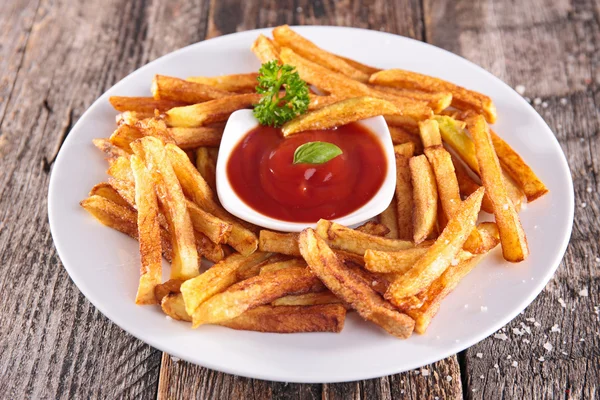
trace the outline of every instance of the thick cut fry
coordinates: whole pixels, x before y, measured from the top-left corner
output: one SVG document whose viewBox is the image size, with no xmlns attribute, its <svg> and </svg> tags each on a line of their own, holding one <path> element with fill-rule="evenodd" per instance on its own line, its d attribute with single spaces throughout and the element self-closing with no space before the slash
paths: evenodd
<svg viewBox="0 0 600 400">
<path fill-rule="evenodd" d="M 343 302 L 329 290 L 325 290 L 325 291 L 313 293 L 309 293 L 298 295 L 292 295 L 283 297 L 276 300 L 271 303 L 274 306 L 304 306 L 324 304 L 340 304 Z"/>
<path fill-rule="evenodd" d="M 103 183 L 96 184 L 90 191 L 88 195 L 90 197 L 96 195 L 107 199 L 121 206 L 127 207 L 134 210 L 126 200 L 115 190 L 111 184 L 106 182 L 101 182 Z"/>
<path fill-rule="evenodd" d="M 283 125 L 282 132 L 284 136 L 288 136 L 292 134 L 309 130 L 325 129 L 329 129 L 376 116 L 386 114 L 393 114 L 398 112 L 396 106 L 388 101 L 369 97 L 357 97 L 344 100 L 307 113 L 297 117 Z"/>
<path fill-rule="evenodd" d="M 161 303 L 161 307 L 164 313 L 171 318 L 176 320 L 183 321 L 191 322 L 192 318 L 186 311 L 183 299 L 181 293 L 173 293 L 166 296 L 162 298 Z"/>
<path fill-rule="evenodd" d="M 102 151 L 106 155 L 109 160 L 115 160 L 120 157 L 129 157 L 129 153 L 121 148 L 113 144 L 107 139 L 93 139 L 92 141 L 95 147 Z"/>
<path fill-rule="evenodd" d="M 359 232 L 367 233 L 368 234 L 378 236 L 386 236 L 389 232 L 389 228 L 386 226 L 375 221 L 369 221 L 361 225 L 354 229 Z"/>
<path fill-rule="evenodd" d="M 405 240 L 413 240 L 413 189 L 411 179 L 411 174 L 409 166 L 409 161 L 413 154 L 414 150 L 414 145 L 407 143 L 408 144 L 398 145 L 394 147 L 396 162 L 396 191 L 395 193 L 397 205 L 397 213 L 398 239 Z"/>
<path fill-rule="evenodd" d="M 286 47 L 282 47 L 280 54 L 280 58 L 283 63 L 295 66 L 297 71 L 302 79 L 334 96 L 344 99 L 363 96 L 378 97 L 382 97 L 382 93 L 372 89 L 360 82 L 353 80 L 342 74 L 334 72 L 328 69 L 308 60 Z M 426 119 L 432 115 L 432 110 L 424 102 L 395 97 L 392 103 L 397 107 L 398 111 L 390 115 L 395 114 L 412 118 L 417 120 Z"/>
<path fill-rule="evenodd" d="M 194 231 L 195 245 L 199 256 L 203 256 L 208 260 L 215 263 L 220 261 L 225 258 L 225 250 L 221 244 L 217 244 L 213 242 L 205 235 L 197 231 Z"/>
<path fill-rule="evenodd" d="M 280 333 L 297 333 L 320 332 L 328 332 L 339 333 L 343 329 L 346 313 L 346 309 L 341 304 L 322 304 L 324 305 L 301 306 L 271 306 L 267 305 L 258 307 L 247 311 L 233 319 L 222 322 L 219 325 L 225 326 L 237 330 L 244 330 L 261 332 Z"/>
<path fill-rule="evenodd" d="M 112 96 L 108 99 L 110 103 L 117 111 L 122 112 L 131 111 L 144 113 L 154 115 L 155 110 L 162 112 L 166 111 L 174 107 L 185 105 L 184 102 L 165 99 L 158 100 L 151 97 L 134 97 Z"/>
<path fill-rule="evenodd" d="M 112 144 L 124 150 L 129 154 L 133 153 L 130 146 L 130 143 L 144 136 L 137 128 L 131 126 L 126 124 L 121 124 L 113 133 L 109 139 Z"/>
<path fill-rule="evenodd" d="M 205 272 L 192 279 L 185 281 L 181 286 L 180 290 L 183 296 L 188 314 L 193 315 L 201 304 L 213 296 L 223 291 L 232 285 L 237 281 L 237 271 L 241 268 L 258 264 L 267 259 L 271 255 L 268 253 L 255 253 L 247 257 L 240 254 L 234 254 L 215 264 Z"/>
<path fill-rule="evenodd" d="M 508 195 L 498 158 L 495 152 L 487 124 L 484 118 L 478 115 L 467 120 L 467 125 L 474 142 L 483 184 L 491 200 L 495 218 L 498 226 L 504 259 L 508 261 L 515 262 L 523 261 L 529 254 L 529 250 L 526 237 L 519 218 L 514 206 Z"/>
<path fill-rule="evenodd" d="M 156 299 L 154 294 L 154 290 L 157 285 L 161 283 L 162 275 L 162 267 L 161 244 L 160 227 L 158 219 L 159 212 L 157 199 L 151 175 L 146 169 L 143 163 L 138 156 L 133 155 L 130 160 L 135 182 L 135 200 L 137 211 L 137 223 L 141 265 L 139 284 L 135 302 L 138 304 L 156 304 Z"/>
<path fill-rule="evenodd" d="M 390 69 L 373 74 L 368 81 L 373 84 L 409 89 L 414 89 L 432 92 L 450 92 L 452 95 L 452 106 L 458 109 L 464 109 L 473 110 L 484 115 L 487 121 L 494 123 L 497 118 L 497 114 L 495 106 L 490 98 L 480 93 L 463 88 L 441 79 L 413 72 L 397 69 Z"/>
<path fill-rule="evenodd" d="M 275 28 L 272 33 L 275 40 L 281 47 L 287 47 L 291 49 L 301 56 L 311 61 L 336 72 L 343 74 L 353 79 L 363 82 L 367 82 L 369 78 L 369 74 L 355 68 L 339 57 L 320 48 L 310 41 L 295 32 L 287 25 L 283 25 Z"/>
<path fill-rule="evenodd" d="M 258 240 L 254 234 L 243 226 L 233 218 L 215 202 L 213 193 L 198 171 L 189 160 L 186 154 L 176 146 L 172 145 L 165 146 L 167 156 L 169 160 L 185 194 L 195 203 L 201 208 L 219 218 L 229 222 L 232 226 L 231 233 L 227 239 L 227 243 L 240 253 L 246 255 L 252 254 L 258 248 Z"/>
<path fill-rule="evenodd" d="M 263 266 L 260 270 L 260 275 L 276 271 L 281 269 L 299 267 L 306 267 L 305 260 L 296 258 L 294 259 L 270 263 Z"/>
<path fill-rule="evenodd" d="M 178 279 L 171 279 L 165 282 L 155 286 L 154 293 L 157 303 L 161 304 L 163 298 L 171 294 L 175 294 L 180 293 L 180 288 L 183 281 Z"/>
<path fill-rule="evenodd" d="M 309 101 L 308 111 L 312 111 L 317 110 L 329 105 L 340 102 L 343 98 L 332 96 L 316 95 L 309 92 L 310 103 Z"/>
<path fill-rule="evenodd" d="M 490 130 L 491 137 L 496 153 L 503 168 L 511 178 L 513 178 L 526 195 L 528 202 L 531 202 L 542 196 L 548 192 L 547 188 L 544 184 L 533 171 L 518 154 L 501 138 L 497 134 Z"/>
<path fill-rule="evenodd" d="M 109 168 L 106 173 L 113 178 L 127 181 L 132 182 L 134 180 L 130 164 L 129 157 L 118 157 L 110 162 Z"/>
<path fill-rule="evenodd" d="M 378 217 L 379 222 L 387 227 L 389 231 L 385 236 L 391 239 L 398 239 L 398 230 L 397 207 L 397 203 L 395 195 L 390 203 L 390 204 Z"/>
<path fill-rule="evenodd" d="M 151 136 L 160 139 L 164 143 L 174 143 L 174 139 L 170 135 L 167 128 L 165 122 L 156 118 L 148 118 L 136 122 L 135 127 L 140 131 L 143 136 Z"/>
<path fill-rule="evenodd" d="M 195 328 L 203 324 L 215 324 L 230 320 L 253 308 L 270 303 L 276 299 L 291 294 L 298 294 L 322 290 L 322 284 L 311 272 L 308 268 L 287 268 L 266 274 L 256 276 L 233 285 L 223 292 L 212 297 L 200 305 L 193 315 L 193 327 Z"/>
<path fill-rule="evenodd" d="M 260 101 L 261 95 L 253 92 L 248 94 L 240 94 L 188 106 L 172 108 L 165 113 L 165 121 L 171 127 L 199 127 L 218 122 L 226 121 L 233 112 L 242 109 L 249 108 Z"/>
<path fill-rule="evenodd" d="M 208 85 L 200 83 L 192 82 L 173 77 L 159 75 L 155 75 L 153 80 L 151 89 L 153 95 L 156 100 L 168 100 L 180 102 L 186 104 L 191 104 L 200 103 L 205 101 L 224 98 L 234 94 Z"/>
<path fill-rule="evenodd" d="M 279 51 L 276 45 L 268 38 L 261 33 L 253 43 L 251 49 L 256 56 L 259 60 L 263 64 L 273 60 L 279 60 Z"/>
<path fill-rule="evenodd" d="M 411 179 L 413 190 L 413 195 L 414 211 L 413 216 L 414 236 L 414 241 L 417 245 L 433 235 L 436 228 L 438 199 L 437 187 L 433 171 L 425 155 L 410 158 L 409 165 L 411 173 Z"/>
<path fill-rule="evenodd" d="M 404 129 L 400 127 L 396 126 L 388 125 L 393 144 L 396 145 L 400 145 L 408 143 L 412 143 L 414 146 L 414 154 L 423 154 L 423 145 L 421 139 L 417 136 L 409 133 Z"/>
<path fill-rule="evenodd" d="M 419 122 L 420 136 L 424 147 L 440 146 L 442 145 L 442 141 L 439 129 L 439 126 L 437 121 L 433 119 L 427 119 L 429 120 Z"/>
<path fill-rule="evenodd" d="M 361 71 L 369 75 L 371 75 L 375 73 L 380 71 L 381 69 L 369 66 L 361 63 L 353 59 L 347 58 L 339 55 L 337 56 L 356 69 Z"/>
<path fill-rule="evenodd" d="M 411 118 L 405 116 L 395 115 L 385 115 L 384 118 L 389 126 L 395 126 L 399 127 L 403 129 L 408 133 L 412 134 L 418 137 L 420 133 L 419 132 L 418 121 Z"/>
<path fill-rule="evenodd" d="M 186 201 L 192 224 L 195 230 L 204 234 L 214 243 L 226 243 L 230 236 L 232 229 L 232 224 L 229 223 L 205 211 L 194 203 L 188 200 Z"/>
<path fill-rule="evenodd" d="M 407 241 L 385 238 L 368 234 L 354 230 L 333 222 L 321 219 L 317 224 L 316 231 L 331 247 L 342 250 L 354 253 L 362 256 L 367 249 L 384 250 L 391 251 L 404 249 L 414 247 L 412 243 Z"/>
<path fill-rule="evenodd" d="M 470 175 L 465 167 L 462 162 L 452 155 L 451 157 L 455 171 L 461 195 L 461 196 L 465 197 L 469 196 L 481 187 Z M 482 210 L 488 213 L 492 214 L 493 212 L 492 206 L 489 197 L 486 192 L 483 198 L 482 203 Z"/>
<path fill-rule="evenodd" d="M 379 273 L 404 273 L 410 269 L 428 250 L 428 247 L 421 247 L 415 248 L 392 252 L 388 252 L 371 250 L 367 250 L 364 257 L 366 269 L 372 272 Z"/>
<path fill-rule="evenodd" d="M 196 167 L 198 171 L 212 190 L 214 192 L 216 192 L 216 160 L 212 158 L 209 151 L 207 147 L 200 147 L 196 149 Z"/>
<path fill-rule="evenodd" d="M 258 247 L 260 251 L 277 253 L 299 257 L 300 253 L 298 245 L 298 233 L 281 233 L 268 230 L 261 230 L 259 234 L 259 242 Z"/>
<path fill-rule="evenodd" d="M 223 127 L 219 126 L 212 127 L 211 125 L 206 127 L 188 128 L 168 128 L 168 133 L 174 140 L 177 146 L 185 150 L 189 149 L 193 149 L 204 146 L 211 147 L 218 147 L 220 144 L 223 132 Z"/>
<path fill-rule="evenodd" d="M 452 94 L 448 92 L 427 92 L 415 90 L 401 89 L 386 86 L 368 85 L 379 92 L 387 93 L 389 95 L 426 102 L 433 111 L 434 113 L 438 113 L 450 106 L 452 99 Z"/>
<path fill-rule="evenodd" d="M 408 299 L 424 290 L 448 268 L 459 253 L 470 232 L 474 229 L 484 191 L 480 189 L 462 203 L 459 209 L 435 242 L 421 258 L 406 272 L 393 282 L 384 297 L 398 307 L 402 309 Z"/>
<path fill-rule="evenodd" d="M 131 126 L 135 126 L 138 121 L 149 118 L 153 118 L 155 116 L 154 112 L 148 112 L 130 111 L 126 111 L 121 113 L 116 116 L 116 121 L 117 125 L 126 124 Z"/>
<path fill-rule="evenodd" d="M 315 231 L 309 228 L 304 230 L 300 235 L 300 250 L 311 270 L 318 276 L 328 289 L 358 312 L 364 318 L 380 326 L 392 335 L 401 338 L 409 338 L 414 326 L 414 322 L 410 317 L 396 311 L 373 290 L 370 285 L 365 282 L 343 264 L 328 246 L 326 242 L 317 235 Z"/>
<path fill-rule="evenodd" d="M 199 260 L 194 236 L 194 232 L 183 191 L 175 173 L 167 157 L 164 145 L 159 139 L 152 137 L 145 137 L 133 143 L 131 148 L 138 157 L 143 158 L 152 175 L 160 201 L 169 225 L 169 231 L 172 235 L 173 245 L 173 259 L 171 269 L 171 279 L 187 279 L 195 277 L 199 271 Z"/>
<path fill-rule="evenodd" d="M 186 79 L 189 81 L 204 84 L 225 91 L 239 93 L 254 93 L 257 85 L 257 81 L 258 73 L 247 73 L 241 74 L 224 75 L 212 77 L 190 77 Z"/>
<path fill-rule="evenodd" d="M 291 258 L 285 255 L 279 254 L 267 253 L 269 254 L 268 258 L 258 263 L 250 263 L 243 266 L 238 269 L 236 273 L 237 281 L 242 281 L 253 277 L 259 275 L 261 268 L 269 264 L 277 263 L 288 260 Z M 252 254 L 260 253 L 261 252 L 256 252 Z"/>
</svg>

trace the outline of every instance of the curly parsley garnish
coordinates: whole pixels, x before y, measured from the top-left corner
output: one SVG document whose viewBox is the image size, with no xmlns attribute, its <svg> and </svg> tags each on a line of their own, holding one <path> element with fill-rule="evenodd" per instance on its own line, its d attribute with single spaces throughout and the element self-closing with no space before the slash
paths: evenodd
<svg viewBox="0 0 600 400">
<path fill-rule="evenodd" d="M 306 82 L 301 79 L 293 66 L 287 65 L 278 65 L 276 59 L 263 64 L 259 70 L 257 93 L 263 95 L 259 103 L 255 105 L 253 113 L 259 121 L 261 125 L 280 127 L 286 122 L 307 111 L 309 103 L 309 91 Z"/>
</svg>

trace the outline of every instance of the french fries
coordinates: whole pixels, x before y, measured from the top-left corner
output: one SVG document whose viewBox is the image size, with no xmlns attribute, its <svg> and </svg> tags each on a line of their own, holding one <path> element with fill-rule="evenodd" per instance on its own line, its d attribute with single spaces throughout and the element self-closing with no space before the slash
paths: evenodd
<svg viewBox="0 0 600 400">
<path fill-rule="evenodd" d="M 180 293 L 180 288 L 183 281 L 178 279 L 173 279 L 165 282 L 157 284 L 154 289 L 154 293 L 156 300 L 159 304 L 162 302 L 162 299 L 170 294 L 176 294 Z"/>
<path fill-rule="evenodd" d="M 386 93 L 395 97 L 401 97 L 426 102 L 431 109 L 436 113 L 438 113 L 450 106 L 452 99 L 452 94 L 448 92 L 437 92 L 431 93 L 415 90 L 399 89 L 391 87 L 385 86 L 370 85 L 370 87 L 379 92 Z"/>
<path fill-rule="evenodd" d="M 294 258 L 292 259 L 270 263 L 265 265 L 261 267 L 259 274 L 260 275 L 273 272 L 279 270 L 287 268 L 302 267 L 306 267 L 306 262 L 302 259 Z"/>
<path fill-rule="evenodd" d="M 405 273 L 428 251 L 429 247 L 419 247 L 391 252 L 372 250 L 370 249 L 366 251 L 364 257 L 366 269 L 372 272 L 379 273 Z"/>
<path fill-rule="evenodd" d="M 414 325 L 414 321 L 406 315 L 393 310 L 371 287 L 346 268 L 339 260 L 323 239 L 311 228 L 303 230 L 299 239 L 300 251 L 310 268 L 326 286 L 332 292 L 360 314 L 363 318 L 375 323 L 394 336 L 401 338 L 407 338 L 412 332 Z"/>
<path fill-rule="evenodd" d="M 161 301 L 161 308 L 165 314 L 173 319 L 180 321 L 184 321 L 191 322 L 192 318 L 186 311 L 182 295 L 179 293 L 175 293 L 164 296 Z"/>
<path fill-rule="evenodd" d="M 172 108 L 184 105 L 185 103 L 180 101 L 166 100 L 162 99 L 158 100 L 151 97 L 134 97 L 112 96 L 109 99 L 110 104 L 114 107 L 114 109 L 120 112 L 133 111 L 148 114 L 151 116 L 154 115 L 155 110 L 162 112 L 166 111 Z"/>
<path fill-rule="evenodd" d="M 437 187 L 433 171 L 425 155 L 421 155 L 410 159 L 409 165 L 413 190 L 413 200 L 414 208 L 413 221 L 414 231 L 413 238 L 417 245 L 433 235 L 436 229 L 438 197 Z"/>
<path fill-rule="evenodd" d="M 331 304 L 342 304 L 341 300 L 331 292 L 328 290 L 314 293 L 309 293 L 298 295 L 291 295 L 280 298 L 270 303 L 274 306 L 306 306 L 310 305 Z"/>
<path fill-rule="evenodd" d="M 495 122 L 497 118 L 497 114 L 495 106 L 489 97 L 477 92 L 465 89 L 444 80 L 413 72 L 397 69 L 379 71 L 370 77 L 369 82 L 373 84 L 408 89 L 414 89 L 432 92 L 450 92 L 452 95 L 452 106 L 461 110 L 473 110 L 484 115 L 487 121 L 491 123 Z"/>
<path fill-rule="evenodd" d="M 405 240 L 409 240 L 413 239 L 413 191 L 409 161 L 414 152 L 414 145 L 407 143 L 402 145 L 398 145 L 394 147 L 396 163 L 396 190 L 395 194 L 397 207 L 397 213 L 398 239 Z"/>
<path fill-rule="evenodd" d="M 419 122 L 419 126 L 420 136 L 424 147 L 442 146 L 442 141 L 437 121 L 433 119 L 427 119 L 429 120 Z"/>
<path fill-rule="evenodd" d="M 421 258 L 407 271 L 392 283 L 384 297 L 400 309 L 406 308 L 405 302 L 409 300 L 408 298 L 417 294 L 426 288 L 445 271 L 459 253 L 464 243 L 475 226 L 484 191 L 480 189 L 462 203 L 459 209 L 435 242 Z"/>
<path fill-rule="evenodd" d="M 183 80 L 178 78 L 160 75 L 155 75 L 152 83 L 151 90 L 153 95 L 156 100 L 168 100 L 180 102 L 186 104 L 192 104 L 199 103 L 210 100 L 225 98 L 234 94 L 208 85 L 200 83 Z"/>
<path fill-rule="evenodd" d="M 385 236 L 391 239 L 398 239 L 399 235 L 398 234 L 397 204 L 397 202 L 395 195 L 390 203 L 390 204 L 378 217 L 379 222 L 388 228 L 389 232 Z"/>
<path fill-rule="evenodd" d="M 388 125 L 393 144 L 396 145 L 400 145 L 408 143 L 412 143 L 414 147 L 414 154 L 422 154 L 423 150 L 423 145 L 421 140 L 419 137 L 407 132 L 406 130 L 398 126 Z"/>
<path fill-rule="evenodd" d="M 186 202 L 192 223 L 195 230 L 204 234 L 214 243 L 218 244 L 221 243 L 227 243 L 231 234 L 233 228 L 232 224 L 217 217 L 205 211 L 189 200 Z"/>
<path fill-rule="evenodd" d="M 254 93 L 239 94 L 187 106 L 177 107 L 171 109 L 166 112 L 164 119 L 168 126 L 173 127 L 198 127 L 208 125 L 213 123 L 226 121 L 229 116 L 235 111 L 242 109 L 249 108 L 259 102 L 261 95 Z"/>
<path fill-rule="evenodd" d="M 355 228 L 356 231 L 361 232 L 372 235 L 379 236 L 386 236 L 390 231 L 388 227 L 375 221 L 371 220 Z"/>
<path fill-rule="evenodd" d="M 168 129 L 169 134 L 180 148 L 185 150 L 190 149 L 194 149 L 200 147 L 218 147 L 220 144 L 223 132 L 223 127 L 217 126 L 207 126 L 205 127 L 189 128 L 173 127 Z"/>
<path fill-rule="evenodd" d="M 202 176 L 213 192 L 216 192 L 216 162 L 217 160 L 212 157 L 207 147 L 200 147 L 196 149 L 196 167 L 201 176 Z"/>
<path fill-rule="evenodd" d="M 260 251 L 267 252 L 271 252 L 283 254 L 296 257 L 300 257 L 300 253 L 298 245 L 298 233 L 280 233 L 267 230 L 261 230 L 259 236 L 259 242 L 258 247 Z"/>
<path fill-rule="evenodd" d="M 151 136 L 160 139 L 164 143 L 174 143 L 174 139 L 170 135 L 168 131 L 167 127 L 164 121 L 154 118 L 149 118 L 140 120 L 135 123 L 135 128 L 140 131 L 143 136 Z"/>
<path fill-rule="evenodd" d="M 387 114 L 394 114 L 399 112 L 396 106 L 388 101 L 369 97 L 357 97 L 344 100 L 305 114 L 285 124 L 282 128 L 282 132 L 285 137 L 293 134 L 309 130 L 324 129 L 328 129 L 339 126 L 380 115 Z"/>
<path fill-rule="evenodd" d="M 282 47 L 288 47 L 303 57 L 307 59 L 331 70 L 345 75 L 352 79 L 363 82 L 367 82 L 369 78 L 368 74 L 350 65 L 343 59 L 322 49 L 295 32 L 286 25 L 282 25 L 273 29 L 273 35 L 276 42 Z"/>
<path fill-rule="evenodd" d="M 93 139 L 94 146 L 104 153 L 109 160 L 115 160 L 120 157 L 124 157 L 126 158 L 130 155 L 127 151 L 113 144 L 107 139 Z"/>
<path fill-rule="evenodd" d="M 113 187 L 110 183 L 102 182 L 103 183 L 96 184 L 90 191 L 88 195 L 90 197 L 97 195 L 106 199 L 121 206 L 127 207 L 132 209 L 127 201 L 121 197 L 117 191 Z"/>
<path fill-rule="evenodd" d="M 257 84 L 258 73 L 247 73 L 245 74 L 240 74 L 224 75 L 212 77 L 203 77 L 199 76 L 186 78 L 189 81 L 203 84 L 214 87 L 214 88 L 229 92 L 242 93 L 253 93 Z"/>
<path fill-rule="evenodd" d="M 481 178 L 492 203 L 492 206 L 498 227 L 504 257 L 507 261 L 516 262 L 523 261 L 529 254 L 529 250 L 526 237 L 519 218 L 514 206 L 508 195 L 498 158 L 496 154 L 487 124 L 484 118 L 478 115 L 467 119 L 467 126 L 472 136 L 475 146 L 477 158 L 481 171 Z"/>
<path fill-rule="evenodd" d="M 266 63 L 273 60 L 279 60 L 279 50 L 275 44 L 268 38 L 261 34 L 257 38 L 253 44 L 251 48 L 252 51 L 257 57 L 261 63 Z"/>
</svg>

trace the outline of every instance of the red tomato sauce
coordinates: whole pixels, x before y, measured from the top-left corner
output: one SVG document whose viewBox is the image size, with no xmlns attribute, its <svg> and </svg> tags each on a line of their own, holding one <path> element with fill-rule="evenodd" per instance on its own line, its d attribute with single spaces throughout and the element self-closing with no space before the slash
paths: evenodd
<svg viewBox="0 0 600 400">
<path fill-rule="evenodd" d="M 319 130 L 303 132 L 284 138 L 280 129 L 268 127 L 259 126 L 248 132 L 234 149 L 227 164 L 227 173 L 233 189 L 244 202 L 258 212 L 269 217 L 291 222 L 315 222 L 322 218 L 331 219 L 342 217 L 356 210 L 368 202 L 382 186 L 387 172 L 387 165 L 383 147 L 373 133 L 358 123 L 352 123 L 333 130 Z M 316 141 L 327 142 L 337 145 L 344 153 L 322 164 L 293 164 L 295 149 L 304 143 Z"/>
</svg>

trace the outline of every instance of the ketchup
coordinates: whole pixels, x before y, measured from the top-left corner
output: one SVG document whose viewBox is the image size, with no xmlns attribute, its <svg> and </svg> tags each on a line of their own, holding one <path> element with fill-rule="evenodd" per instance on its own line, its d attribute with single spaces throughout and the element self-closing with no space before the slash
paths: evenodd
<svg viewBox="0 0 600 400">
<path fill-rule="evenodd" d="M 335 219 L 346 215 L 356 210 L 368 202 L 382 186 L 387 170 L 387 165 L 383 147 L 373 133 L 358 123 L 352 123 L 333 130 L 318 130 L 303 132 L 284 138 L 278 128 L 259 126 L 249 131 L 234 149 L 227 164 L 227 173 L 233 189 L 244 202 L 259 213 L 279 220 L 311 223 L 322 219 Z M 302 144 L 316 141 L 333 143 L 342 150 L 342 154 L 322 164 L 293 164 L 294 152 Z"/>
</svg>

